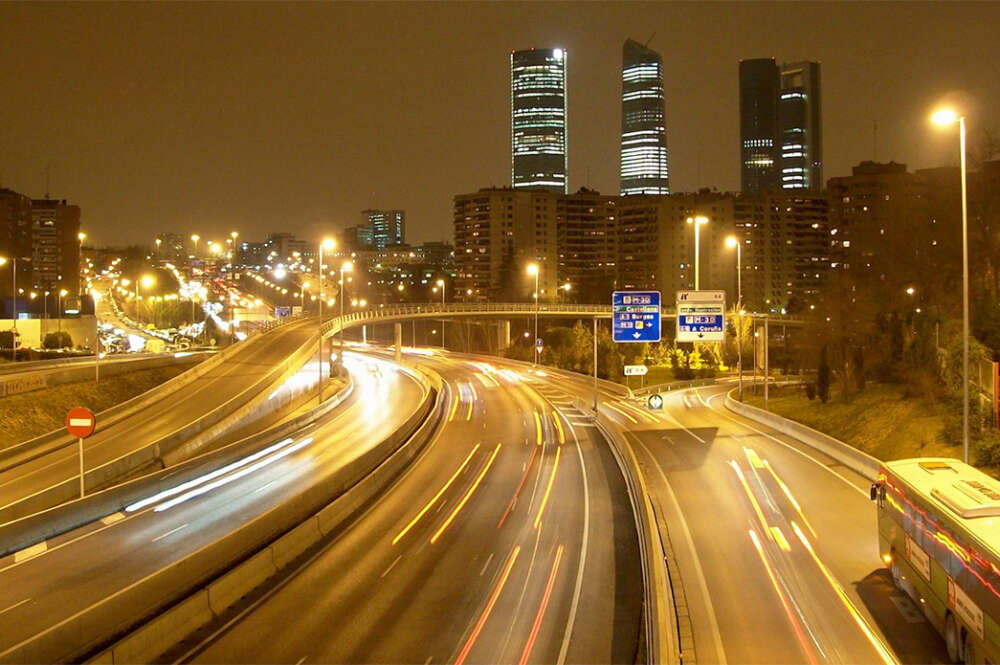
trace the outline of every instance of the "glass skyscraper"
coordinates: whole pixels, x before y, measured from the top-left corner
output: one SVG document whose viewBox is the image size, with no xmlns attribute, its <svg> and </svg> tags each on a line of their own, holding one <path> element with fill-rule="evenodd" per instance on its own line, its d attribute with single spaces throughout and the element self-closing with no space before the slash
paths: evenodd
<svg viewBox="0 0 1000 665">
<path fill-rule="evenodd" d="M 568 191 L 567 173 L 568 161 L 566 70 L 567 55 L 563 48 L 517 50 L 511 53 L 511 120 L 512 186 L 516 188 L 537 188 L 564 193 Z"/>
<path fill-rule="evenodd" d="M 778 129 L 777 106 L 780 81 L 778 66 L 773 58 L 741 60 L 739 64 L 741 163 L 741 190 L 746 194 L 778 189 Z"/>
<path fill-rule="evenodd" d="M 669 178 L 667 145 L 665 127 L 664 97 L 662 63 L 660 54 L 628 38 L 623 45 L 622 76 L 622 120 L 620 162 L 620 194 L 669 194 Z"/>
<path fill-rule="evenodd" d="M 778 106 L 778 115 L 780 150 L 780 180 L 782 189 L 802 189 L 817 192 L 823 189 L 822 170 L 821 103 L 820 94 L 820 65 L 816 62 L 798 62 L 782 64 L 780 76 L 781 85 Z"/>
</svg>

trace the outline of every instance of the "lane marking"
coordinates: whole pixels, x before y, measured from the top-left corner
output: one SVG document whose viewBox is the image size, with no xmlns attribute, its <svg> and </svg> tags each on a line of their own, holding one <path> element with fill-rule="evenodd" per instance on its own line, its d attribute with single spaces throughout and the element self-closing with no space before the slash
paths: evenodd
<svg viewBox="0 0 1000 665">
<path fill-rule="evenodd" d="M 455 662 L 455 665 L 462 665 L 466 659 L 488 618 L 508 578 L 520 551 L 520 545 L 514 547 L 514 549 L 508 559 L 506 566 L 491 595 L 486 606 L 472 632 Z"/>
<path fill-rule="evenodd" d="M 682 536 L 686 547 L 692 556 L 692 561 L 699 593 L 704 602 L 708 621 L 716 652 L 716 662 L 720 665 L 726 665 L 727 662 L 720 630 L 707 585 L 705 576 L 694 541 L 676 496 L 659 462 L 644 442 L 633 435 L 634 438 L 652 462 L 664 486 L 666 495 L 672 505 L 674 514 L 678 516 Z"/>
<path fill-rule="evenodd" d="M 498 442 L 488 461 L 469 489 L 459 502 L 445 521 L 433 535 L 430 540 L 430 544 L 435 544 L 442 534 L 453 521 L 458 514 L 471 497 L 492 465 L 501 448 L 502 444 Z"/>
<path fill-rule="evenodd" d="M 570 641 L 573 633 L 581 594 L 589 544 L 590 518 L 590 505 L 588 479 L 581 445 L 576 432 L 578 425 L 574 425 L 570 430 L 573 435 L 580 464 L 584 491 L 584 518 L 577 576 L 569 614 L 563 636 L 562 642 L 557 660 L 557 665 L 564 665 L 566 660 Z M 589 427 L 596 427 L 590 423 Z"/>
<path fill-rule="evenodd" d="M 307 658 L 307 656 L 303 656 L 297 661 L 296 665 L 302 665 Z"/>
<path fill-rule="evenodd" d="M 26 560 L 43 553 L 47 550 L 47 541 L 43 541 L 36 544 L 20 550 L 14 554 L 14 562 L 19 563 Z"/>
<path fill-rule="evenodd" d="M 110 525 L 123 519 L 127 516 L 122 512 L 116 512 L 105 517 L 100 520 L 101 523 L 105 525 Z"/>
<path fill-rule="evenodd" d="M 161 535 L 155 538 L 153 538 L 151 542 L 156 542 L 185 528 L 189 525 L 186 523 Z"/>
<path fill-rule="evenodd" d="M 0 615 L 8 612 L 13 610 L 22 605 L 31 601 L 31 598 L 27 598 L 22 600 L 17 603 L 6 608 L 0 611 Z"/>
<path fill-rule="evenodd" d="M 638 420 L 628 413 L 609 402 L 605 401 L 603 405 L 608 408 L 612 409 L 626 418 L 634 424 L 638 424 Z"/>
<path fill-rule="evenodd" d="M 480 447 L 478 442 L 460 466 L 446 483 L 430 501 L 424 507 L 397 535 L 392 541 L 391 545 L 395 545 L 420 519 L 437 501 L 451 485 L 469 463 L 473 456 Z"/>
<path fill-rule="evenodd" d="M 494 553 L 491 552 L 479 575 L 482 576 L 486 571 L 488 567 L 494 556 Z"/>
<path fill-rule="evenodd" d="M 561 543 L 558 547 L 552 569 L 538 610 L 528 639 L 526 643 L 518 665 L 526 665 L 532 650 L 552 592 L 564 548 Z"/>
<path fill-rule="evenodd" d="M 393 568 L 401 559 L 402 555 L 400 553 L 393 561 L 389 566 L 380 576 L 380 578 L 384 578 Z"/>
</svg>

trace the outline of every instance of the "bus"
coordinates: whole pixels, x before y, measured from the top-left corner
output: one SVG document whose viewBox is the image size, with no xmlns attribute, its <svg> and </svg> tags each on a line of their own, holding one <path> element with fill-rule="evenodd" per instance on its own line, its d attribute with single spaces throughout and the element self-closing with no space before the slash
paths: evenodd
<svg viewBox="0 0 1000 665">
<path fill-rule="evenodd" d="M 877 503 L 879 548 L 882 559 L 889 567 L 895 584 L 910 596 L 945 639 L 948 655 L 954 663 L 1000 663 L 1000 482 L 971 466 L 955 459 L 939 458 L 917 458 L 882 463 L 876 482 L 871 488 L 871 499 Z"/>
</svg>

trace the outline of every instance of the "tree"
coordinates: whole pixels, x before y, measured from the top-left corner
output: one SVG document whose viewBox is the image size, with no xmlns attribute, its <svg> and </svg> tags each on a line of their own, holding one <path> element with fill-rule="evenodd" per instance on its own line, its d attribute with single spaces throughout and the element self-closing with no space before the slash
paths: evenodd
<svg viewBox="0 0 1000 665">
<path fill-rule="evenodd" d="M 827 346 L 824 344 L 821 350 L 817 376 L 816 389 L 817 395 L 823 404 L 828 402 L 830 395 L 830 368 L 828 360 Z"/>
<path fill-rule="evenodd" d="M 13 348 L 14 343 L 13 330 L 4 330 L 0 332 L 0 348 L 5 349 L 9 349 Z"/>
<path fill-rule="evenodd" d="M 65 331 L 57 331 L 46 334 L 43 340 L 43 347 L 46 349 L 56 349 L 72 347 L 73 344 L 72 339 L 69 333 Z"/>
</svg>

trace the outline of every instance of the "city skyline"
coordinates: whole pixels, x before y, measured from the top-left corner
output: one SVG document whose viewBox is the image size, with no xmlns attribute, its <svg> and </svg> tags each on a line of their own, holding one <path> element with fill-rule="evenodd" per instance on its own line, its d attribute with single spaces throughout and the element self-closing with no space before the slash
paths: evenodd
<svg viewBox="0 0 1000 665">
<path fill-rule="evenodd" d="M 906 162 L 915 168 L 956 163 L 950 140 L 928 126 L 927 113 L 943 98 L 959 99 L 970 118 L 970 133 L 1000 126 L 992 101 L 997 95 L 997 65 L 973 55 L 989 35 L 983 15 L 997 9 L 918 4 L 902 13 L 884 5 L 863 5 L 847 19 L 830 7 L 741 4 L 694 7 L 687 5 L 629 5 L 623 8 L 536 6 L 530 26 L 517 17 L 519 7 L 375 6 L 362 11 L 346 6 L 308 6 L 280 12 L 265 6 L 228 7 L 223 14 L 234 29 L 215 45 L 197 38 L 223 15 L 218 8 L 185 6 L 76 9 L 62 6 L 5 6 L 0 15 L 18 30 L 0 49 L 0 61 L 16 63 L 24 74 L 9 83 L 10 98 L 22 100 L 4 114 L 0 184 L 36 197 L 45 191 L 48 169 L 52 195 L 73 200 L 83 208 L 83 226 L 96 244 L 150 243 L 153 229 L 197 230 L 207 237 L 238 228 L 249 237 L 286 227 L 305 237 L 351 226 L 359 210 L 389 202 L 406 210 L 414 240 L 448 238 L 452 193 L 509 181 L 509 51 L 527 45 L 561 45 L 575 57 L 569 72 L 569 191 L 586 185 L 608 194 L 618 189 L 621 43 L 629 34 L 644 40 L 663 55 L 673 192 L 709 187 L 731 192 L 739 187 L 737 60 L 774 54 L 789 62 L 807 60 L 824 62 L 824 179 L 850 173 L 851 166 L 870 158 Z M 352 35 L 384 22 L 408 26 L 389 47 L 369 45 Z M 695 37 L 718 29 L 735 30 L 734 37 L 710 53 L 697 49 Z M 360 115 L 336 101 L 350 87 L 363 96 L 382 95 Z M 276 97 L 254 84 L 247 68 L 252 62 L 266 80 L 289 72 Z M 824 21 L 826 33 L 818 39 L 783 30 L 784 25 L 804 21 Z M 463 36 L 423 30 L 448 19 L 479 27 Z M 754 33 L 735 28 L 750 15 L 775 19 Z M 53 35 L 49 49 L 30 49 L 30 37 L 43 27 Z M 326 44 L 343 43 L 341 56 L 330 59 Z M 417 47 L 421 31 L 440 38 Z M 295 45 L 268 62 L 269 54 L 286 44 Z M 116 179 L 106 177 L 111 165 L 124 167 Z M 447 59 L 457 50 L 467 54 L 461 64 Z M 928 42 L 942 45 L 931 53 L 921 47 Z M 316 96 L 319 84 L 335 92 Z M 274 33 L 257 47 L 266 28 Z M 846 40 L 871 48 L 844 47 Z"/>
</svg>

